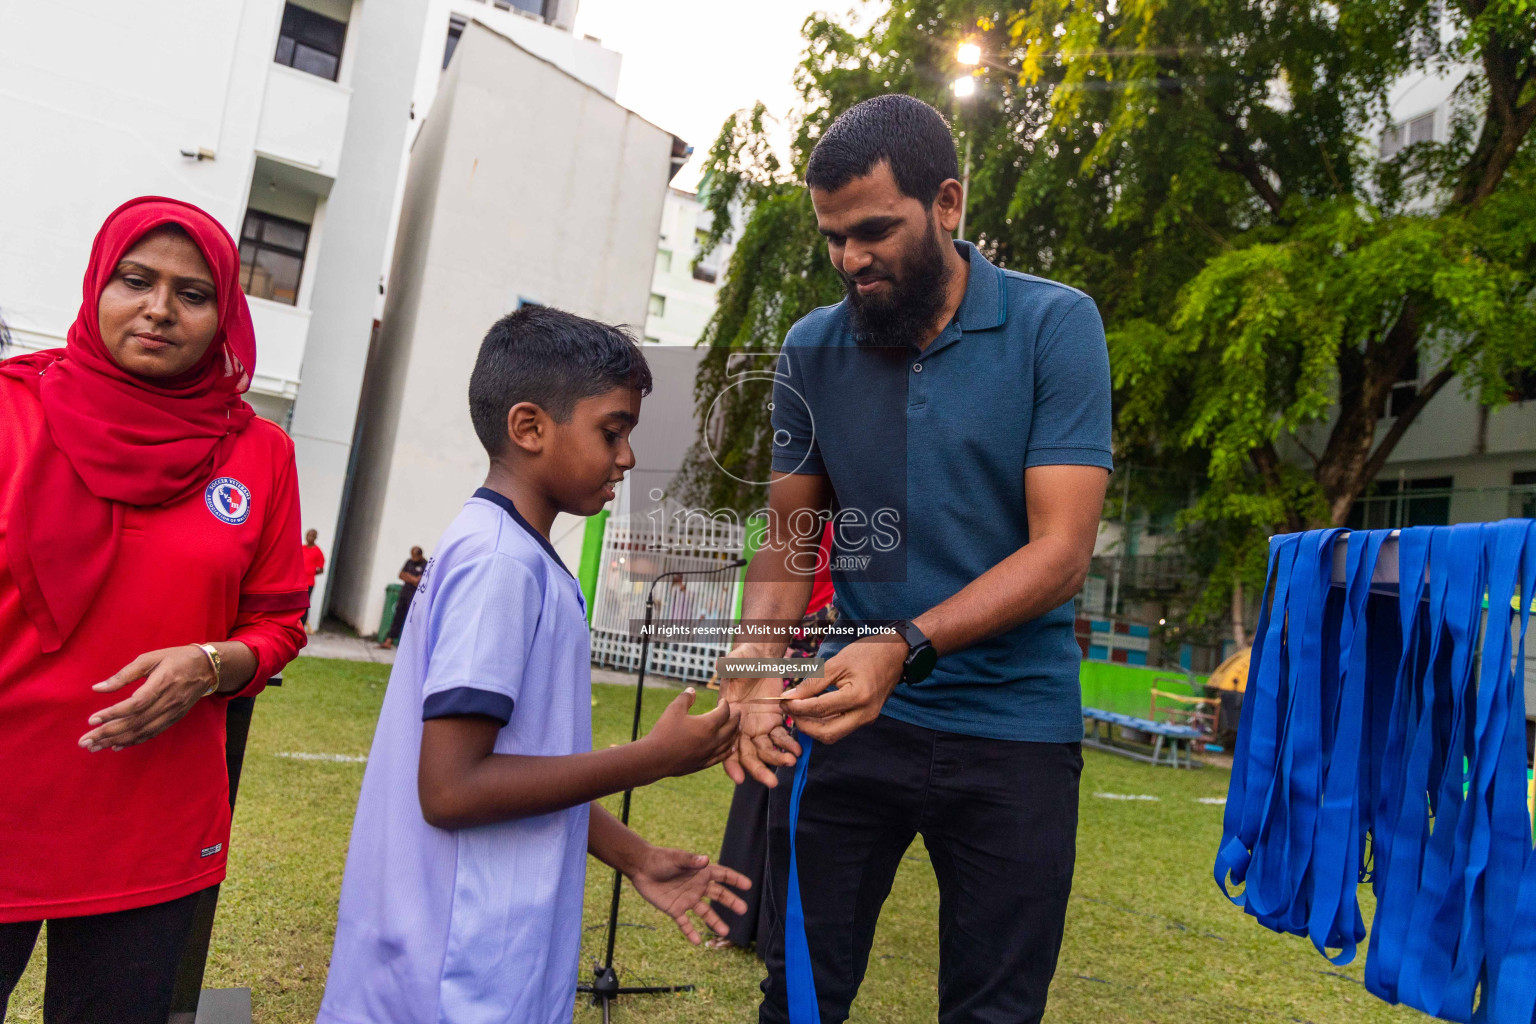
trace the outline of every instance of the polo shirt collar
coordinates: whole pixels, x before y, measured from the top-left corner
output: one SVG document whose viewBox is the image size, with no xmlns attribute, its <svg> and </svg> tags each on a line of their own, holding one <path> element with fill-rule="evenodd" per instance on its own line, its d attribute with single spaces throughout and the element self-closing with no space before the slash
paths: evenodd
<svg viewBox="0 0 1536 1024">
<path fill-rule="evenodd" d="M 481 487 L 475 491 L 473 497 L 488 501 L 500 507 L 540 545 L 544 550 L 567 575 L 572 575 L 548 540 L 523 517 L 509 498 L 489 488 Z"/>
<path fill-rule="evenodd" d="M 1003 271 L 995 266 L 970 242 L 955 241 L 956 250 L 969 262 L 969 276 L 966 293 L 957 312 L 957 321 L 962 331 L 977 331 L 994 329 L 1003 325 L 1006 319 L 1006 291 L 1003 285 Z"/>
</svg>

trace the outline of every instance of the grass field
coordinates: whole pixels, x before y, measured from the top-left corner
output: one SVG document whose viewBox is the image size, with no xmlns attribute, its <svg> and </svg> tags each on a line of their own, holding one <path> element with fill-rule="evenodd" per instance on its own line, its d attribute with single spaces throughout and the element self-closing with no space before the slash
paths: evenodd
<svg viewBox="0 0 1536 1024">
<path fill-rule="evenodd" d="M 1066 1024 L 1249 1022 L 1380 1022 L 1426 1019 L 1414 1012 L 1383 1005 L 1363 990 L 1361 962 L 1335 969 L 1304 940 L 1268 933 L 1225 901 L 1212 883 L 1209 865 L 1220 834 L 1221 806 L 1199 802 L 1224 797 L 1228 774 L 1216 769 L 1177 773 L 1089 751 L 1086 760 L 1074 895 L 1047 1019 Z M 304 659 L 287 670 L 287 684 L 258 700 L 207 978 L 209 986 L 250 986 L 260 1024 L 313 1021 L 324 986 L 346 844 L 362 770 L 361 763 L 291 758 L 283 754 L 366 755 L 387 676 L 384 666 Z M 617 965 L 625 983 L 697 982 L 696 994 L 631 998 L 615 1010 L 615 1020 L 667 1024 L 755 1020 L 759 967 L 746 953 L 696 950 L 629 889 L 621 909 Z M 890 1024 L 936 1019 L 937 891 L 920 839 L 906 857 L 884 912 L 868 975 L 851 1020 Z M 715 771 L 650 787 L 637 795 L 632 823 L 652 841 L 716 854 L 731 793 L 723 773 Z M 627 740 L 633 690 L 597 685 L 593 713 L 597 745 Z M 600 952 L 611 874 L 595 861 L 589 874 L 582 973 Z M 41 1021 L 42 944 L 12 1001 L 7 1021 Z M 648 691 L 647 711 L 653 720 L 667 701 L 665 692 Z M 582 1002 L 574 1019 L 587 1024 L 600 1016 Z"/>
</svg>

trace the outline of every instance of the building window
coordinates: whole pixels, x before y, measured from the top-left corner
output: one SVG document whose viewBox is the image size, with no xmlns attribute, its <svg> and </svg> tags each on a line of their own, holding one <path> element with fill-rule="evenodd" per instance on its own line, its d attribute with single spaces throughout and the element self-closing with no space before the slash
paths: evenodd
<svg viewBox="0 0 1536 1024">
<path fill-rule="evenodd" d="M 648 312 L 650 316 L 665 317 L 665 312 L 666 300 L 664 296 L 654 293 L 650 295 Z"/>
<path fill-rule="evenodd" d="M 1536 398 L 1536 370 L 1526 369 L 1514 371 L 1508 375 L 1509 387 L 1508 397 L 1510 401 L 1522 403 Z"/>
<path fill-rule="evenodd" d="M 442 64 L 443 69 L 447 68 L 458 43 L 467 24 L 467 19 L 459 14 L 450 16 L 445 48 Z"/>
<path fill-rule="evenodd" d="M 1383 132 L 1380 142 L 1381 159 L 1390 159 L 1409 146 L 1423 142 L 1432 141 L 1434 137 L 1434 112 L 1432 111 L 1405 122 L 1391 125 Z"/>
<path fill-rule="evenodd" d="M 716 282 L 718 275 L 718 256 L 713 252 L 708 255 L 702 255 L 709 236 L 706 230 L 695 230 L 695 261 L 692 275 L 694 279 L 712 284 Z"/>
<path fill-rule="evenodd" d="M 663 249 L 658 251 L 657 262 L 657 269 L 659 273 L 666 274 L 670 274 L 672 270 L 672 251 Z"/>
<path fill-rule="evenodd" d="M 1512 490 L 1510 499 L 1509 516 L 1517 518 L 1536 518 L 1536 470 L 1514 471 L 1511 477 Z"/>
<path fill-rule="evenodd" d="M 245 217 L 240 246 L 242 289 L 250 296 L 296 306 L 310 227 L 305 224 L 250 209 Z"/>
<path fill-rule="evenodd" d="M 337 80 L 347 25 L 288 2 L 284 8 L 277 48 L 274 59 L 276 63 L 287 66 L 333 81 Z"/>
<path fill-rule="evenodd" d="M 1437 526 L 1449 524 L 1454 477 L 1448 476 L 1401 481 L 1374 482 L 1353 506 L 1346 526 L 1351 529 L 1401 528 L 1415 526 Z"/>
<path fill-rule="evenodd" d="M 517 10 L 541 19 L 546 19 L 545 0 L 493 0 L 494 7 L 503 10 Z"/>
</svg>

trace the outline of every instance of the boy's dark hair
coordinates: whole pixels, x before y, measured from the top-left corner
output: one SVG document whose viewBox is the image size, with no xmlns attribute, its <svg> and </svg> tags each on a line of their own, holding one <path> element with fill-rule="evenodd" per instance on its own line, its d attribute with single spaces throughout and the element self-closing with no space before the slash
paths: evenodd
<svg viewBox="0 0 1536 1024">
<path fill-rule="evenodd" d="M 483 339 L 470 380 L 468 393 L 471 418 L 478 438 L 492 458 L 501 454 L 508 443 L 507 422 L 511 407 L 523 401 L 537 405 L 559 423 L 568 422 L 578 401 L 621 387 L 630 387 L 648 395 L 653 385 L 650 369 L 638 345 L 628 331 L 550 307 L 527 305 L 495 322 Z"/>
<path fill-rule="evenodd" d="M 954 141 L 947 123 L 937 109 L 914 97 L 902 94 L 886 94 L 863 101 L 840 114 L 813 148 L 806 171 L 807 186 L 832 192 L 871 172 L 879 162 L 887 162 L 902 193 L 927 205 L 933 202 L 943 181 L 960 176 Z"/>
</svg>

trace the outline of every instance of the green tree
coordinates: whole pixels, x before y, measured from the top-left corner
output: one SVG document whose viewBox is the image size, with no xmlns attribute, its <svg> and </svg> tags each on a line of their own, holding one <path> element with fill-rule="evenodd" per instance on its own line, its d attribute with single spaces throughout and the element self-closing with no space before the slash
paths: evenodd
<svg viewBox="0 0 1536 1024">
<path fill-rule="evenodd" d="M 881 91 L 907 91 L 951 112 L 958 138 L 972 147 L 971 235 L 997 263 L 1080 286 L 1099 302 L 1110 337 L 1120 457 L 1188 468 L 1197 501 L 1184 518 L 1213 580 L 1207 606 L 1220 608 L 1235 581 L 1261 579 L 1265 536 L 1276 531 L 1342 523 L 1427 402 L 1454 381 L 1489 407 L 1508 401 L 1514 374 L 1536 370 L 1536 159 L 1529 141 L 1536 118 L 1536 2 L 1524 0 L 1042 0 L 1005 7 L 961 0 L 897 0 L 860 35 L 825 17 L 808 20 L 789 168 L 772 158 L 761 109 L 729 120 L 710 154 L 710 205 L 719 215 L 735 202 L 751 212 L 703 344 L 710 348 L 697 388 L 700 411 L 715 411 L 684 480 L 690 500 L 748 508 L 760 498 L 770 440 L 762 404 L 715 402 L 741 350 L 773 350 L 796 317 L 841 296 L 797 178 L 818 136 L 840 110 Z M 1392 83 L 1419 72 L 1462 76 L 1449 111 L 1450 132 L 1383 158 L 1380 143 Z M 976 96 L 958 106 L 948 92 L 958 42 L 982 44 Z M 1391 388 L 1415 361 L 1428 370 L 1415 398 L 1389 419 Z"/>
</svg>

